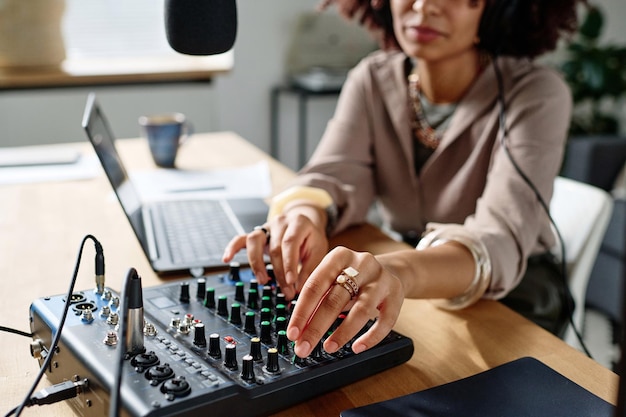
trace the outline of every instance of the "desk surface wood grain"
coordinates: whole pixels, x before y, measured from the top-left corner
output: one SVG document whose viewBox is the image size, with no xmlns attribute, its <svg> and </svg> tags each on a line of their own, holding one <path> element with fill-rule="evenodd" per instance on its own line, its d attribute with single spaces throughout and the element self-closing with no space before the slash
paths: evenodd
<svg viewBox="0 0 626 417">
<path fill-rule="evenodd" d="M 276 416 L 338 416 L 341 410 L 406 394 L 469 376 L 524 356 L 533 356 L 610 403 L 615 403 L 618 380 L 616 375 L 563 342 L 495 301 L 481 301 L 466 310 L 456 312 L 442 311 L 426 300 L 406 300 L 395 329 L 414 340 L 415 352 L 409 362 L 281 412 Z M 0 288 L 3 298 L 0 308 L 1 325 L 28 331 L 28 307 L 37 298 L 67 292 L 80 241 L 87 234 L 94 234 L 103 244 L 106 258 L 107 286 L 118 290 L 129 267 L 135 267 L 142 276 L 145 286 L 158 285 L 178 277 L 159 278 L 152 271 L 103 174 L 94 179 L 78 181 L 0 186 Z M 291 171 L 233 133 L 195 135 L 181 150 L 179 160 L 182 169 L 206 169 L 249 164 L 265 159 L 269 161 L 272 180 L 278 190 L 294 175 Z M 6 413 L 21 401 L 38 370 L 37 361 L 31 357 L 29 350 L 30 339 L 4 332 L 0 338 L 0 350 L 4 355 L 0 363 L 0 378 L 3 394 L 0 398 L 0 412 Z M 374 226 L 365 225 L 345 232 L 332 243 L 379 253 L 404 248 L 403 244 L 391 240 Z M 120 143 L 121 156 L 132 170 L 153 167 L 147 146 L 142 140 L 127 140 Z M 93 247 L 86 245 L 76 289 L 93 287 Z M 67 404 L 56 404 L 42 409 L 38 407 L 24 410 L 24 416 L 40 413 L 53 417 L 73 415 Z M 77 146 L 86 153 L 93 152 L 85 143 Z M 45 377 L 40 386 L 48 384 Z"/>
</svg>

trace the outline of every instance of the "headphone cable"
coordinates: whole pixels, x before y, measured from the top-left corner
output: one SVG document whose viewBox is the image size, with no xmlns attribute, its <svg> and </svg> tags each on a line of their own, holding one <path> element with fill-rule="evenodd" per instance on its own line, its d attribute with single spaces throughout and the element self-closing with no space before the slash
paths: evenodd
<svg viewBox="0 0 626 417">
<path fill-rule="evenodd" d="M 550 212 L 550 208 L 534 184 L 517 163 L 513 157 L 508 146 L 507 139 L 509 137 L 506 122 L 506 101 L 504 95 L 503 78 L 497 61 L 498 55 L 494 54 L 491 59 L 497 80 L 498 90 L 498 100 L 500 108 L 499 115 L 499 125 L 502 133 L 500 136 L 500 142 L 508 158 L 516 171 L 533 192 L 537 198 L 541 206 L 547 215 L 558 239 L 560 248 L 560 264 L 561 274 L 567 297 L 565 304 L 567 310 L 568 320 L 575 335 L 584 352 L 589 358 L 593 358 L 584 341 L 576 325 L 573 320 L 573 314 L 575 306 L 572 305 L 573 298 L 569 287 L 567 266 L 566 263 L 566 250 L 564 240 Z"/>
</svg>

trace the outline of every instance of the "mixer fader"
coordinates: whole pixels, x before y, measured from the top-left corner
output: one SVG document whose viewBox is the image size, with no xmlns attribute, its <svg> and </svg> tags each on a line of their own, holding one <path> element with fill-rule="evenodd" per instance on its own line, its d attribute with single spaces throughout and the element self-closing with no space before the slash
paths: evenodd
<svg viewBox="0 0 626 417">
<path fill-rule="evenodd" d="M 209 275 L 143 289 L 143 349 L 125 360 L 122 376 L 121 397 L 122 415 L 135 416 L 215 415 L 242 416 L 266 415 L 408 361 L 414 351 L 411 340 L 393 331 L 378 345 L 358 355 L 351 352 L 350 343 L 334 354 L 325 353 L 320 343 L 306 359 L 294 356 L 292 343 L 286 338 L 286 329 L 292 305 L 275 285 L 257 285 L 251 270 L 232 266 L 228 273 Z M 124 342 L 117 339 L 116 325 L 119 318 L 119 295 L 108 289 L 101 293 L 92 290 L 75 293 L 72 297 L 72 313 L 68 316 L 52 366 L 47 372 L 48 379 L 54 383 L 70 380 L 87 379 L 89 388 L 70 402 L 78 415 L 107 416 L 117 350 Z M 37 299 L 31 306 L 31 326 L 34 336 L 33 349 L 41 364 L 59 323 L 65 301 L 64 295 Z M 329 335 L 342 320 L 341 315 L 329 330 Z"/>
</svg>

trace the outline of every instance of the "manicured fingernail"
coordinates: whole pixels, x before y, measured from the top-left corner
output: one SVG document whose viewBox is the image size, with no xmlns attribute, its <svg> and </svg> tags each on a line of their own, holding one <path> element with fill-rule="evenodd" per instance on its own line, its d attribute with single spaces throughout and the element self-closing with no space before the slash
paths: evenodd
<svg viewBox="0 0 626 417">
<path fill-rule="evenodd" d="M 296 341 L 300 334 L 300 329 L 294 326 L 289 326 L 287 330 L 287 336 L 289 340 Z"/>
<path fill-rule="evenodd" d="M 352 345 L 352 349 L 355 354 L 358 354 L 366 350 L 367 348 L 364 344 L 360 343 L 357 343 Z"/>
<path fill-rule="evenodd" d="M 295 352 L 298 356 L 303 357 L 307 357 L 309 353 L 311 346 L 309 342 L 305 341 L 300 341 L 302 342 L 297 342 L 295 346 Z"/>
<path fill-rule="evenodd" d="M 339 347 L 339 346 L 336 342 L 332 341 L 328 341 L 325 343 L 324 350 L 328 353 L 333 353 L 337 351 Z"/>
</svg>

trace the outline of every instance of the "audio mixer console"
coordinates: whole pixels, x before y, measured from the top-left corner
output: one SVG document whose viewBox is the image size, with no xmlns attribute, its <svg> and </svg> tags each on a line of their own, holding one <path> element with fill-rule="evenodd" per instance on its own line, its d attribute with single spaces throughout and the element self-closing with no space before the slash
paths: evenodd
<svg viewBox="0 0 626 417">
<path fill-rule="evenodd" d="M 249 269 L 232 268 L 228 273 L 209 275 L 143 289 L 143 347 L 142 352 L 128 358 L 123 363 L 120 403 L 122 416 L 242 416 L 267 415 L 405 362 L 413 355 L 413 345 L 410 339 L 393 331 L 378 345 L 358 355 L 351 352 L 349 344 L 334 354 L 327 354 L 319 344 L 308 358 L 302 359 L 293 355 L 293 345 L 286 339 L 285 330 L 291 307 L 273 285 L 257 285 Z M 118 349 L 125 345 L 117 336 L 121 296 L 110 289 L 75 292 L 71 298 L 71 305 L 58 347 L 46 375 L 51 382 L 88 380 L 87 388 L 70 402 L 76 414 L 86 416 L 108 416 L 111 388 L 114 384 Z M 30 318 L 33 335 L 32 352 L 42 365 L 58 327 L 65 303 L 65 295 L 38 298 L 31 305 Z M 338 317 L 335 327 L 342 318 Z"/>
</svg>

